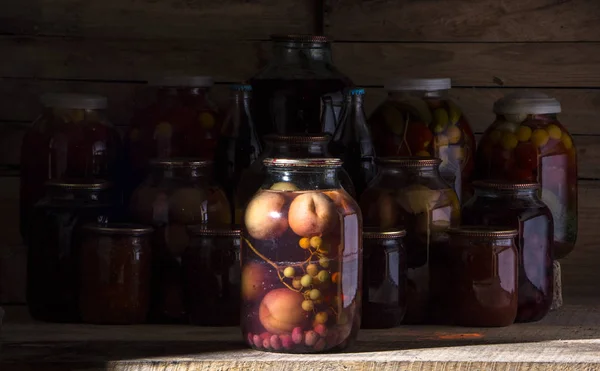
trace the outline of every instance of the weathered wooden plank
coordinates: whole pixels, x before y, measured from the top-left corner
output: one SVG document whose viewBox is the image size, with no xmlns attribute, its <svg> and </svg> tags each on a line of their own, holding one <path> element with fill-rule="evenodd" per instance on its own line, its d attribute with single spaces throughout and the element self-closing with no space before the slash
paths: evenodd
<svg viewBox="0 0 600 371">
<path fill-rule="evenodd" d="M 300 0 L 283 1 L 271 0 L 246 1 L 242 0 L 223 0 L 219 1 L 201 0 L 188 1 L 166 0 L 22 0 L 4 2 L 0 9 L 0 33 L 9 34 L 23 34 L 60 35 L 95 38 L 186 39 L 234 39 L 265 38 L 273 32 L 286 33 L 313 33 L 315 25 L 313 2 Z"/>
<path fill-rule="evenodd" d="M 473 1 L 455 0 L 414 1 L 402 0 L 363 1 L 359 0 L 332 0 L 327 19 L 329 26 L 326 30 L 327 34 L 341 40 L 412 41 L 473 41 L 477 42 L 520 41 L 600 41 L 600 2 L 593 0 L 558 1 L 554 0 L 532 0 L 510 1 L 484 0 Z"/>
</svg>

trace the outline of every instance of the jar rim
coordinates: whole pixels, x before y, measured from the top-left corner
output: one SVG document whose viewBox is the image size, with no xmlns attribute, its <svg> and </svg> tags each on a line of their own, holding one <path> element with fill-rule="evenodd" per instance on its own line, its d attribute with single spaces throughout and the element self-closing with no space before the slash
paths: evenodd
<svg viewBox="0 0 600 371">
<path fill-rule="evenodd" d="M 486 189 L 505 190 L 536 190 L 541 188 L 541 184 L 534 182 L 522 182 L 518 181 L 498 180 L 480 180 L 478 181 L 474 181 L 472 184 L 474 188 Z"/>
<path fill-rule="evenodd" d="M 53 179 L 45 182 L 45 186 L 49 188 L 56 188 L 74 190 L 102 190 L 106 189 L 111 188 L 113 184 L 109 180 L 95 179 Z"/>
<path fill-rule="evenodd" d="M 270 34 L 270 39 L 275 42 L 290 42 L 311 43 L 327 43 L 331 41 L 327 36 L 322 35 L 300 34 Z"/>
<path fill-rule="evenodd" d="M 198 167 L 207 167 L 212 166 L 214 162 L 211 160 L 206 160 L 195 158 L 167 158 L 165 159 L 151 159 L 149 164 L 153 167 L 158 168 L 175 168 Z"/>
<path fill-rule="evenodd" d="M 107 106 L 107 99 L 105 96 L 90 94 L 60 93 L 48 93 L 41 96 L 41 102 L 43 106 L 51 108 L 77 109 L 94 110 L 105 109 Z"/>
<path fill-rule="evenodd" d="M 188 225 L 187 228 L 188 233 L 193 236 L 229 236 L 236 237 L 241 235 L 241 230 L 239 226 L 219 225 L 195 224 L 197 225 Z"/>
<path fill-rule="evenodd" d="M 379 157 L 375 159 L 376 164 L 391 165 L 398 165 L 404 167 L 419 167 L 438 166 L 442 163 L 441 159 L 434 157 L 418 156 L 414 156 L 408 157 Z"/>
<path fill-rule="evenodd" d="M 93 232 L 97 234 L 110 235 L 129 235 L 136 236 L 148 234 L 153 232 L 155 230 L 150 226 L 140 224 L 128 223 L 110 223 L 102 224 L 90 223 L 83 226 L 84 230 Z"/>
<path fill-rule="evenodd" d="M 394 239 L 401 238 L 406 236 L 406 229 L 386 229 L 382 230 L 379 228 L 371 228 L 367 227 L 363 229 L 363 239 Z"/>
<path fill-rule="evenodd" d="M 292 143 L 290 144 L 298 143 L 302 143 L 321 142 L 325 143 L 331 141 L 331 134 L 325 134 L 319 135 L 312 134 L 308 135 L 287 135 L 269 134 L 264 136 L 264 141 L 272 143 Z"/>
<path fill-rule="evenodd" d="M 448 229 L 448 234 L 452 235 L 456 235 L 468 237 L 482 237 L 505 238 L 512 238 L 518 235 L 518 230 L 508 227 L 482 226 L 465 225 L 460 227 L 452 228 Z"/>
<path fill-rule="evenodd" d="M 288 168 L 292 167 L 305 168 L 337 168 L 342 166 L 342 160 L 338 158 L 300 158 L 296 159 L 284 158 L 267 158 L 263 160 L 263 164 L 267 167 L 273 167 Z"/>
</svg>

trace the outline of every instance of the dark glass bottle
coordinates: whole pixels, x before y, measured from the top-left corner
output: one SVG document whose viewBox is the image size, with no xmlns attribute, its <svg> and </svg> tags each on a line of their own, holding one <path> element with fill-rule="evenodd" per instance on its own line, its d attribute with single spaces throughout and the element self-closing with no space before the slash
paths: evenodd
<svg viewBox="0 0 600 371">
<path fill-rule="evenodd" d="M 250 112 L 250 108 L 252 87 L 249 85 L 231 85 L 232 92 L 230 106 L 226 117 L 223 123 L 215 157 L 216 165 L 215 167 L 217 179 L 226 192 L 232 206 L 232 216 L 234 212 L 233 206 L 235 194 L 242 172 L 254 162 L 262 151 Z"/>
<path fill-rule="evenodd" d="M 360 88 L 348 89 L 345 100 L 345 104 L 340 116 L 339 123 L 332 140 L 330 144 L 330 151 L 334 157 L 338 157 L 342 159 L 344 167 L 349 174 L 353 182 L 357 197 L 359 196 L 376 174 L 374 161 L 375 153 L 372 142 L 370 131 L 366 123 L 366 116 L 363 107 L 363 103 L 364 89 Z"/>
<path fill-rule="evenodd" d="M 321 119 L 321 123 L 323 128 L 323 132 L 332 135 L 334 134 L 338 124 L 333 104 L 333 100 L 331 96 L 323 97 L 323 107 Z"/>
<path fill-rule="evenodd" d="M 322 96 L 341 91 L 352 84 L 349 78 L 340 73 L 333 64 L 330 40 L 323 36 L 299 35 L 271 36 L 273 47 L 273 56 L 268 65 L 250 80 L 254 93 L 253 104 L 253 116 L 257 124 L 257 131 L 261 139 L 266 135 L 272 133 L 282 134 L 305 133 L 313 134 L 322 132 L 320 117 L 321 115 Z"/>
</svg>

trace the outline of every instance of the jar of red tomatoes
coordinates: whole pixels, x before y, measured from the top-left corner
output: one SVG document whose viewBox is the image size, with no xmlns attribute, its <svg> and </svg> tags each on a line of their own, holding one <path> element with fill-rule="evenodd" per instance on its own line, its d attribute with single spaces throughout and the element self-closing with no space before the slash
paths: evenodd
<svg viewBox="0 0 600 371">
<path fill-rule="evenodd" d="M 571 136 L 557 118 L 557 114 L 561 112 L 561 105 L 557 100 L 541 93 L 533 92 L 522 92 L 508 95 L 493 104 L 497 119 L 485 132 L 480 142 L 476 158 L 476 179 L 503 179 L 528 182 L 537 182 L 541 184 L 541 199 L 551 210 L 554 223 L 554 258 L 563 258 L 573 250 L 577 235 L 577 156 L 575 147 Z"/>
</svg>

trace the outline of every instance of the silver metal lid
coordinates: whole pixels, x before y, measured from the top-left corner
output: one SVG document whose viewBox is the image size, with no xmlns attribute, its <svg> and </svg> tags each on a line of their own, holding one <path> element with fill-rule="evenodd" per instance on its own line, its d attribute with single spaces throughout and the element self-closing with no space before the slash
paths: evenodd
<svg viewBox="0 0 600 371">
<path fill-rule="evenodd" d="M 388 91 L 434 91 L 447 90 L 451 89 L 451 78 L 406 78 L 396 77 L 388 80 L 385 84 L 385 89 Z"/>
<path fill-rule="evenodd" d="M 561 105 L 558 100 L 540 92 L 530 91 L 522 91 L 509 94 L 500 99 L 495 102 L 493 107 L 494 113 L 503 115 L 504 114 L 552 114 L 561 112 Z"/>
<path fill-rule="evenodd" d="M 99 95 L 85 94 L 61 93 L 51 93 L 49 94 L 44 94 L 41 98 L 41 103 L 46 107 L 54 108 L 77 109 L 86 109 L 90 110 L 105 109 L 107 106 L 107 98 Z"/>
</svg>

